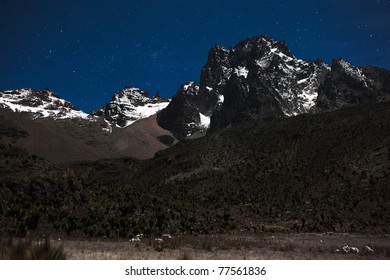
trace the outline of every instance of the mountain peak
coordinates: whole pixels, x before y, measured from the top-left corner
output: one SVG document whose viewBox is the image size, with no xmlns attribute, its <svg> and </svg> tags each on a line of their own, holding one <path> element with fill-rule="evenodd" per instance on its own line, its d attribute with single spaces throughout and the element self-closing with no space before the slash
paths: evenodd
<svg viewBox="0 0 390 280">
<path fill-rule="evenodd" d="M 143 103 L 148 102 L 149 98 L 147 92 L 143 91 L 138 88 L 134 87 L 125 87 L 125 88 L 118 92 L 114 94 L 111 101 L 123 104 L 128 104 Z"/>
<path fill-rule="evenodd" d="M 171 131 L 177 139 L 181 140 L 191 135 L 196 132 L 205 128 L 206 120 L 202 119 L 197 105 L 196 104 L 199 99 L 200 92 L 199 91 L 199 87 L 193 80 L 180 86 L 167 107 L 157 114 L 157 118 L 158 124 L 163 128 Z"/>
<path fill-rule="evenodd" d="M 130 125 L 140 119 L 148 117 L 156 113 L 166 107 L 169 103 L 169 99 L 165 99 L 157 96 L 150 98 L 147 92 L 135 87 L 126 87 L 114 94 L 110 102 L 99 109 L 92 113 L 92 115 L 102 117 L 109 123 L 115 123 L 119 127 L 125 127 Z"/>
<path fill-rule="evenodd" d="M 367 83 L 367 78 L 359 68 L 354 66 L 345 60 L 343 59 L 333 59 L 332 64 L 332 69 L 335 71 L 340 71 L 344 73 L 350 77 L 362 82 L 365 83 L 365 86 L 368 87 Z"/>
<path fill-rule="evenodd" d="M 183 93 L 187 95 L 191 95 L 193 96 L 198 94 L 199 90 L 199 85 L 198 85 L 193 81 L 189 81 L 191 82 L 186 83 L 181 86 L 183 90 Z"/>
<path fill-rule="evenodd" d="M 49 89 L 39 90 L 28 88 L 22 88 L 24 89 L 10 90 L 0 92 L 0 107 L 7 108 L 15 112 L 27 112 L 32 114 L 34 118 L 51 118 L 58 119 L 87 118 L 88 115 L 75 107 L 70 102 L 60 98 L 59 96 Z"/>
<path fill-rule="evenodd" d="M 193 134 L 200 127 L 202 122 L 199 114 L 204 117 L 211 118 L 211 128 L 220 128 L 236 122 L 251 120 L 264 120 L 285 117 L 289 117 L 305 113 L 310 113 L 363 103 L 390 99 L 388 93 L 387 72 L 370 67 L 359 68 L 342 59 L 334 59 L 331 67 L 319 59 L 314 61 L 298 59 L 290 51 L 285 41 L 278 41 L 266 35 L 262 35 L 243 40 L 230 49 L 217 45 L 211 48 L 208 55 L 208 60 L 201 73 L 199 89 L 194 95 L 187 91 L 188 87 L 178 91 L 175 102 L 176 106 L 168 106 L 158 118 L 159 124 L 182 138 Z M 192 98 L 183 98 L 189 94 Z"/>
</svg>

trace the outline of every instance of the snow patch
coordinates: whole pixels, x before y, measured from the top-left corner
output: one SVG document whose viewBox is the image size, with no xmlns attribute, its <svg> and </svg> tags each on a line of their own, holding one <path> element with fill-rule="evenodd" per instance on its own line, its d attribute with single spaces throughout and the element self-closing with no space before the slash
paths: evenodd
<svg viewBox="0 0 390 280">
<path fill-rule="evenodd" d="M 195 86 L 195 90 L 196 88 L 198 91 L 199 87 L 199 86 L 195 85 L 196 84 L 195 83 L 194 81 L 190 81 L 189 83 L 183 85 L 183 89 L 186 91 L 191 87 Z"/>
<path fill-rule="evenodd" d="M 150 116 L 155 114 L 163 109 L 168 106 L 169 102 L 163 102 L 159 103 L 147 103 L 143 105 L 138 106 L 134 106 L 133 104 L 122 109 L 121 112 L 124 115 L 128 118 L 125 125 L 123 126 L 118 126 L 117 124 L 117 127 L 123 128 L 128 126 L 141 119 L 146 118 Z"/>
<path fill-rule="evenodd" d="M 238 76 L 244 76 L 242 77 L 247 78 L 249 71 L 246 67 L 237 66 L 239 67 L 234 69 L 234 73 Z"/>
<path fill-rule="evenodd" d="M 185 93 L 185 94 L 190 95 L 198 95 L 199 91 L 199 86 L 194 83 L 196 82 L 192 81 L 188 83 L 183 85 L 183 89 Z"/>
<path fill-rule="evenodd" d="M 210 117 L 206 116 L 201 113 L 199 113 L 200 117 L 200 126 L 204 127 L 205 128 L 209 128 L 210 124 Z"/>
<path fill-rule="evenodd" d="M 263 70 L 267 69 L 269 66 L 271 62 L 272 57 L 268 56 L 263 57 L 261 60 L 256 60 L 255 63 Z"/>
<path fill-rule="evenodd" d="M 230 79 L 232 73 L 232 69 L 224 66 L 222 66 L 223 76 L 225 80 L 226 80 Z M 218 83 L 221 84 L 222 84 L 222 82 Z"/>
<path fill-rule="evenodd" d="M 224 103 L 224 95 L 218 95 L 218 103 L 219 105 L 223 103 Z"/>
<path fill-rule="evenodd" d="M 297 84 L 301 84 L 307 82 L 308 80 L 308 78 L 304 78 L 304 79 L 299 80 L 298 79 Z"/>
<path fill-rule="evenodd" d="M 108 132 L 108 133 L 112 133 L 112 129 L 111 124 L 109 127 L 105 128 L 103 126 L 102 130 Z"/>
</svg>

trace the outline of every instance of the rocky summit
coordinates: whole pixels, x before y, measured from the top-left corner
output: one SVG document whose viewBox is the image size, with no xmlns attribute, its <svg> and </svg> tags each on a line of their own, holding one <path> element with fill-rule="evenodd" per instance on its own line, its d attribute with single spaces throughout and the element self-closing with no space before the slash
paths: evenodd
<svg viewBox="0 0 390 280">
<path fill-rule="evenodd" d="M 44 118 L 63 119 L 82 118 L 86 119 L 88 115 L 75 107 L 70 102 L 60 98 L 59 96 L 49 89 L 41 90 L 37 90 L 29 88 L 24 89 L 1 91 L 0 94 L 0 108 L 4 108 L 12 110 L 14 112 L 24 112 L 31 113 L 34 118 Z"/>
<path fill-rule="evenodd" d="M 359 68 L 354 66 L 342 59 L 333 60 L 331 71 L 327 74 L 326 78 L 319 89 L 316 107 L 318 111 L 325 110 L 332 110 L 355 105 L 377 102 L 390 101 L 390 71 L 389 71 L 375 67 L 363 67 Z"/>
<path fill-rule="evenodd" d="M 177 91 L 171 102 L 166 109 L 161 111 L 158 115 L 158 124 L 165 129 L 172 131 L 177 139 L 183 139 L 190 136 L 197 131 L 208 127 L 209 121 L 207 116 L 201 114 L 198 106 L 199 92 L 199 86 L 195 84 L 192 80 L 191 82 L 181 85 Z"/>
<path fill-rule="evenodd" d="M 130 125 L 136 121 L 151 116 L 167 106 L 170 100 L 159 97 L 158 95 L 154 97 L 149 97 L 147 92 L 143 91 L 138 88 L 132 87 L 127 87 L 113 95 L 112 100 L 99 109 L 93 112 L 91 115 L 103 117 L 109 124 L 114 124 L 119 127 L 125 127 Z"/>
<path fill-rule="evenodd" d="M 293 55 L 284 41 L 277 41 L 267 36 L 260 36 L 241 41 L 230 50 L 221 46 L 215 46 L 209 51 L 208 60 L 201 73 L 200 82 L 196 94 L 190 95 L 183 88 L 178 90 L 173 100 L 179 100 L 185 109 L 181 110 L 177 108 L 179 102 L 166 108 L 159 114 L 158 121 L 161 126 L 170 130 L 180 138 L 187 137 L 205 128 L 201 120 L 203 116 L 211 119 L 210 125 L 212 129 L 222 128 L 232 123 L 251 120 L 266 120 L 294 116 L 304 113 L 312 113 L 370 102 L 389 100 L 389 71 L 374 67 L 366 67 L 358 68 L 341 59 L 335 59 L 330 67 L 320 59 L 314 61 L 298 59 Z M 173 112 L 181 112 L 175 116 Z"/>
</svg>

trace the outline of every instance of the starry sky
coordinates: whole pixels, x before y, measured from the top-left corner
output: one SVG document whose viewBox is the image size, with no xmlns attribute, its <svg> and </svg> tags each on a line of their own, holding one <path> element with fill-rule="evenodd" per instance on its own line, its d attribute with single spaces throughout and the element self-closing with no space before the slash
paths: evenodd
<svg viewBox="0 0 390 280">
<path fill-rule="evenodd" d="M 234 0 L 168 0 L 164 1 L 150 0 L 65 0 L 33 0 L 0 0 L 0 36 L 1 40 L 0 55 L 0 90 L 29 87 L 39 89 L 49 87 L 63 98 L 69 100 L 77 107 L 88 113 L 100 107 L 110 100 L 113 94 L 126 86 L 135 86 L 154 95 L 158 89 L 164 97 L 172 97 L 180 85 L 190 80 L 199 81 L 201 68 L 206 64 L 208 51 L 212 46 L 218 44 L 230 48 L 243 39 L 264 34 L 278 40 L 285 40 L 293 54 L 298 58 L 315 60 L 321 58 L 330 65 L 332 58 L 343 58 L 356 66 L 373 65 L 390 70 L 390 1 L 380 0 L 346 0 L 328 1 L 306 0 L 285 1 L 267 0 L 250 1 Z"/>
</svg>

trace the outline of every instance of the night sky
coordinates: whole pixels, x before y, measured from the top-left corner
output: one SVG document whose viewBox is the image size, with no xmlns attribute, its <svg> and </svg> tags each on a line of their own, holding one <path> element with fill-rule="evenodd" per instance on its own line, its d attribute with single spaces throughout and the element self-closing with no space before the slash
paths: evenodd
<svg viewBox="0 0 390 280">
<path fill-rule="evenodd" d="M 69 100 L 77 107 L 88 113 L 103 105 L 111 99 L 112 94 L 126 86 L 136 86 L 154 95 L 158 89 L 163 96 L 171 97 L 182 83 L 191 80 L 199 81 L 200 72 L 207 59 L 208 50 L 215 44 L 231 47 L 241 40 L 254 36 L 265 34 L 277 40 L 285 40 L 293 54 L 298 58 L 315 60 L 321 58 L 330 64 L 332 59 L 342 57 L 356 66 L 373 65 L 390 69 L 390 1 L 375 0 L 301 1 L 249 1 L 229 0 L 221 1 L 205 0 L 131 1 L 110 0 L 106 1 L 68 0 L 44 1 L 0 0 L 0 36 L 1 40 L 0 55 L 0 90 L 28 87 L 40 89 L 49 87 L 63 98 Z"/>
</svg>

